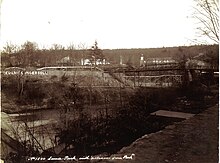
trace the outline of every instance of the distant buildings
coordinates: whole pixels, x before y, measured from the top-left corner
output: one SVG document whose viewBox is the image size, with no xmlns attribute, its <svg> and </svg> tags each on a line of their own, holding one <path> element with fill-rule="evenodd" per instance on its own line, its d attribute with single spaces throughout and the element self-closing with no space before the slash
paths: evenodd
<svg viewBox="0 0 220 163">
<path fill-rule="evenodd" d="M 56 62 L 58 64 L 56 65 L 63 66 L 69 66 L 74 64 L 73 60 L 70 60 L 72 59 L 68 56 L 64 57 Z"/>
<path fill-rule="evenodd" d="M 146 61 L 145 62 L 143 54 L 141 54 L 140 61 L 140 67 L 143 67 L 145 65 Z"/>
<path fill-rule="evenodd" d="M 68 56 L 66 57 L 65 57 L 60 60 L 59 60 L 56 62 L 58 66 L 72 66 L 81 65 L 88 66 L 92 65 L 90 66 L 95 65 L 104 65 L 111 64 L 107 61 L 105 60 L 107 59 L 94 59 L 82 58 L 79 60 L 75 60 L 72 58 Z"/>
<path fill-rule="evenodd" d="M 175 65 L 176 66 L 180 65 L 181 62 L 185 62 L 185 66 L 188 68 L 211 68 L 217 67 L 213 64 L 212 63 L 212 58 L 208 57 L 207 55 L 203 53 L 199 53 L 199 54 L 195 56 L 192 58 L 187 58 L 186 61 L 182 60 L 176 60 L 171 57 L 163 57 L 147 58 L 145 59 L 142 53 L 139 61 L 140 63 L 140 67 L 144 67 L 165 66 L 171 66 Z"/>
<path fill-rule="evenodd" d="M 111 64 L 107 61 L 105 60 L 107 59 L 95 59 L 97 60 L 93 59 L 95 60 L 86 59 L 88 58 L 84 59 L 82 57 L 80 64 L 81 62 L 81 65 L 89 66 L 89 65 L 93 66 L 91 65 L 106 65 Z"/>
<path fill-rule="evenodd" d="M 176 60 L 171 57 L 160 57 L 150 58 L 144 59 L 143 53 L 142 55 L 141 53 L 140 62 L 140 67 L 154 66 L 174 64 L 178 63 Z"/>
<path fill-rule="evenodd" d="M 214 66 L 215 65 L 211 65 L 211 63 L 209 63 L 212 59 L 205 54 L 203 53 L 199 53 L 199 54 L 190 59 L 188 59 L 186 63 L 186 67 L 191 67 L 191 68 L 195 67 L 206 68 L 210 68 Z"/>
<path fill-rule="evenodd" d="M 152 65 L 161 64 L 167 64 L 176 63 L 177 61 L 171 57 L 162 57 L 164 58 L 161 57 L 159 58 L 148 58 L 146 61 L 146 65 L 150 65 L 154 64 Z"/>
</svg>

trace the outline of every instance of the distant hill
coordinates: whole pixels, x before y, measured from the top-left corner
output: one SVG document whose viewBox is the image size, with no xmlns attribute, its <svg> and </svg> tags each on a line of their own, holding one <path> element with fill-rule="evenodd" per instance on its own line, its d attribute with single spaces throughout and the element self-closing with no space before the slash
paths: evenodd
<svg viewBox="0 0 220 163">
<path fill-rule="evenodd" d="M 191 58 L 202 53 L 209 57 L 215 64 L 218 64 L 219 56 L 219 45 L 197 45 L 195 46 L 191 46 L 169 47 L 158 48 L 130 49 L 103 49 L 102 51 L 105 58 L 112 64 L 119 64 L 121 59 L 124 65 L 128 63 L 134 66 L 139 66 L 140 57 L 142 53 L 145 59 L 150 58 L 167 57 L 171 57 L 177 60 L 180 60 L 184 58 Z M 3 67 L 16 66 L 21 67 L 25 67 L 25 62 L 28 62 L 28 66 L 38 67 L 49 66 L 53 66 L 61 63 L 62 59 L 68 56 L 70 62 L 66 64 L 75 65 L 79 65 L 82 58 L 88 58 L 90 51 L 89 49 L 81 50 L 68 50 L 63 49 L 59 50 L 38 50 L 33 52 L 30 56 L 26 57 L 26 54 L 19 52 L 15 54 L 1 54 L 1 64 Z"/>
<path fill-rule="evenodd" d="M 217 62 L 218 62 L 219 55 L 219 45 L 211 45 L 207 46 L 202 45 L 204 46 L 192 46 L 186 47 L 188 46 L 178 47 L 171 47 L 157 48 L 137 49 L 117 49 L 111 50 L 107 49 L 103 50 L 104 55 L 111 61 L 114 63 L 114 62 L 119 63 L 120 59 L 120 55 L 124 64 L 131 61 L 133 65 L 139 65 L 141 55 L 142 53 L 145 59 L 150 58 L 167 57 L 171 57 L 178 60 L 182 59 L 185 54 L 186 59 L 187 58 L 191 58 L 202 53 L 203 53 L 210 57 Z"/>
</svg>

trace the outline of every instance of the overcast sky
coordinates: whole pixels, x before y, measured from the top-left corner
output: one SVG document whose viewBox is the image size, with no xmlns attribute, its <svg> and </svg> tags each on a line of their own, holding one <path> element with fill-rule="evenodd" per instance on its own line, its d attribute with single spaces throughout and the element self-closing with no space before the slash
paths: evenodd
<svg viewBox="0 0 220 163">
<path fill-rule="evenodd" d="M 188 39 L 193 39 L 195 34 L 195 24 L 190 17 L 192 13 L 192 0 L 3 0 L 1 8 L 1 45 L 4 45 L 7 41 L 15 44 L 19 44 L 23 43 L 27 40 L 37 42 L 41 46 L 49 46 L 54 43 L 61 44 L 65 46 L 71 43 L 78 45 L 81 43 L 91 46 L 97 39 L 99 47 L 104 49 L 125 48 L 140 48 L 176 46 L 189 45 L 193 43 Z"/>
</svg>

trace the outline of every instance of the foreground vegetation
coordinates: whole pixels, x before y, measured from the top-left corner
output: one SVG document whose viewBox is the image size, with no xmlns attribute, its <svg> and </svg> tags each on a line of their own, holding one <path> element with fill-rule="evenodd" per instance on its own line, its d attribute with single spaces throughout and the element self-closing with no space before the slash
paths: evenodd
<svg viewBox="0 0 220 163">
<path fill-rule="evenodd" d="M 2 111 L 9 113 L 32 113 L 36 110 L 40 111 L 51 110 L 60 114 L 54 129 L 57 132 L 54 136 L 56 140 L 56 147 L 61 148 L 57 154 L 54 149 L 44 149 L 43 153 L 39 152 L 32 141 L 32 146 L 27 146 L 27 142 L 21 142 L 24 146 L 26 150 L 22 156 L 30 156 L 43 155 L 47 156 L 56 155 L 60 156 L 65 155 L 75 155 L 80 156 L 102 154 L 108 155 L 116 152 L 124 146 L 128 145 L 135 140 L 145 134 L 155 132 L 176 121 L 181 119 L 157 118 L 150 116 L 151 113 L 160 109 L 193 113 L 199 113 L 209 106 L 218 103 L 218 80 L 214 80 L 213 72 L 209 72 L 208 76 L 196 75 L 191 82 L 184 80 L 182 87 L 176 88 L 165 88 L 125 87 L 121 86 L 121 81 L 113 75 L 109 75 L 112 84 L 118 87 L 93 87 L 93 83 L 99 83 L 104 82 L 102 75 L 93 80 L 89 80 L 93 75 L 86 75 L 82 78 L 76 75 L 71 77 L 66 75 L 58 76 L 48 76 L 43 77 L 23 75 L 19 73 L 13 76 L 2 75 Z M 139 67 L 139 55 L 143 53 L 145 58 L 152 57 L 172 57 L 179 61 L 185 65 L 186 60 L 191 58 L 203 52 L 206 56 L 205 61 L 213 66 L 218 64 L 218 45 L 208 46 L 178 47 L 170 48 L 136 49 L 99 50 L 96 42 L 94 47 L 90 49 L 75 49 L 71 47 L 68 49 L 62 48 L 56 45 L 51 49 L 38 49 L 36 45 L 30 42 L 26 42 L 20 49 L 14 50 L 9 48 L 1 55 L 3 67 L 18 66 L 18 67 L 31 68 L 64 64 L 60 62 L 63 58 L 68 56 L 68 61 L 65 65 L 79 65 L 82 58 L 88 58 L 92 61 L 98 58 L 103 60 L 106 59 L 111 63 L 110 69 L 118 65 L 121 57 L 124 63 L 130 66 Z M 17 155 L 13 155 L 17 163 L 19 159 Z M 102 83 L 101 86 L 110 83 Z"/>
<path fill-rule="evenodd" d="M 13 107 L 10 102 L 8 107 L 2 107 L 2 111 L 9 113 L 18 112 L 30 111 L 34 109 L 51 109 L 60 110 L 61 118 L 57 120 L 58 124 L 56 127 L 58 140 L 58 144 L 65 144 L 59 155 L 93 155 L 103 153 L 109 154 L 117 152 L 122 147 L 130 144 L 131 142 L 145 134 L 155 132 L 162 129 L 167 125 L 181 119 L 170 119 L 152 118 L 150 115 L 151 112 L 161 109 L 178 111 L 196 113 L 200 112 L 209 106 L 213 105 L 218 102 L 218 91 L 212 91 L 217 89 L 218 85 L 213 86 L 214 83 L 201 83 L 201 80 L 194 81 L 183 88 L 139 88 L 135 89 L 129 88 L 107 88 L 79 87 L 74 81 L 68 82 L 63 76 L 58 80 L 50 82 L 41 79 L 31 78 L 26 78 L 23 82 L 22 88 L 21 83 L 16 76 L 2 76 L 2 91 L 3 97 L 2 101 L 3 105 L 9 101 L 14 103 Z M 76 115 L 73 119 L 65 120 L 65 114 L 72 114 Z M 49 155 L 57 155 L 51 150 Z M 42 153 L 48 155 L 48 151 Z M 20 108 L 17 110 L 14 108 Z"/>
</svg>

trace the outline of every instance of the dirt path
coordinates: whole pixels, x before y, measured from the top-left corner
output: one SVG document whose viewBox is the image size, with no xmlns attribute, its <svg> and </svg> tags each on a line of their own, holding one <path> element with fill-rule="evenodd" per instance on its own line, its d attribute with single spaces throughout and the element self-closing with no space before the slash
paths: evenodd
<svg viewBox="0 0 220 163">
<path fill-rule="evenodd" d="M 152 134 L 143 136 L 143 137 L 137 140 L 129 146 L 124 148 L 118 152 L 119 153 L 113 156 L 117 156 L 122 157 L 126 155 L 129 157 L 132 153 L 136 156 L 131 160 L 127 159 L 121 160 L 110 160 L 107 162 L 121 162 L 144 163 L 185 163 L 189 162 L 196 163 L 218 163 L 218 110 L 218 104 L 197 115 L 185 121 L 176 123 L 168 127 L 162 131 Z"/>
</svg>

